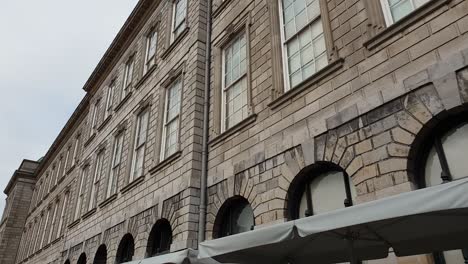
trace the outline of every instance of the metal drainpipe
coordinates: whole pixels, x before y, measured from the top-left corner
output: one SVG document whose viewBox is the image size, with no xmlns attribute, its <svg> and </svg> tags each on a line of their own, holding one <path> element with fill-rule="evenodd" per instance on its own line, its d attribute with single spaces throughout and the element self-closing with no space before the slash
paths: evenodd
<svg viewBox="0 0 468 264">
<path fill-rule="evenodd" d="M 199 215 L 198 238 L 198 244 L 205 240 L 207 197 L 208 156 L 209 120 L 210 80 L 211 68 L 211 18 L 212 0 L 207 0 L 206 42 L 205 65 L 205 80 L 203 123 L 202 153 L 201 175 L 200 188 L 200 202 Z"/>
</svg>

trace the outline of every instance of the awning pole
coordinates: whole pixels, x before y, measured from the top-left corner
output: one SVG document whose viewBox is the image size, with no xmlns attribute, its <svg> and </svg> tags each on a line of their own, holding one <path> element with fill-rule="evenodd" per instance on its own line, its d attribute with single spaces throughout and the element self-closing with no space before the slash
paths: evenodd
<svg viewBox="0 0 468 264">
<path fill-rule="evenodd" d="M 352 264 L 358 264 L 359 262 L 357 258 L 356 258 L 354 246 L 354 240 L 351 238 L 346 238 L 347 242 L 348 242 L 348 246 L 350 262 Z"/>
</svg>

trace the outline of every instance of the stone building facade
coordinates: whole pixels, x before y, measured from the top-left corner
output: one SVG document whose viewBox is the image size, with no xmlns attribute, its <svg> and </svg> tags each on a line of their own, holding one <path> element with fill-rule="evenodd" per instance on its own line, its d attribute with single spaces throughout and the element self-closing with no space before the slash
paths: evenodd
<svg viewBox="0 0 468 264">
<path fill-rule="evenodd" d="M 196 248 L 199 224 L 205 226 L 206 239 L 211 239 L 333 209 L 336 197 L 341 207 L 373 200 L 460 178 L 467 169 L 459 148 L 467 147 L 468 97 L 468 0 L 379 1 L 375 0 L 212 0 L 212 14 L 207 14 L 208 2 L 203 0 L 141 0 L 85 85 L 86 95 L 46 155 L 26 177 L 13 177 L 6 192 L 13 202 L 20 198 L 11 192 L 25 192 L 21 201 L 29 205 L 28 212 L 13 215 L 13 210 L 5 210 L 4 219 L 18 218 L 19 231 L 4 221 L 0 227 L 0 253 L 3 263 L 119 263 L 186 248 Z M 210 92 L 206 223 L 199 223 L 203 150 L 203 94 L 208 79 Z M 461 263 L 468 258 L 466 252 L 456 251 L 401 258 L 389 257 L 383 263 L 444 263 Z M 205 77 L 206 25 L 211 20 L 210 75 Z M 240 215 L 252 217 L 243 227 L 232 224 Z M 321 202 L 320 188 L 331 191 L 327 199 Z M 16 250 L 5 249 L 4 242 L 21 238 L 21 242 L 7 243 Z"/>
</svg>

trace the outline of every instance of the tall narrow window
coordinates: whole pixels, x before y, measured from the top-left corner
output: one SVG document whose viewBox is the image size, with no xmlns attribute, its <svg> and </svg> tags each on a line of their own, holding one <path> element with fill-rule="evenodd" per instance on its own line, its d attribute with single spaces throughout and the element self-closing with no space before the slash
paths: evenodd
<svg viewBox="0 0 468 264">
<path fill-rule="evenodd" d="M 64 158 L 60 157 L 57 163 L 57 169 L 55 177 L 54 186 L 56 186 L 57 185 L 60 178 L 60 174 L 62 166 L 63 159 Z"/>
<path fill-rule="evenodd" d="M 48 228 L 47 228 L 49 223 L 50 215 L 51 208 L 49 207 L 47 210 L 46 216 L 43 229 L 42 232 L 41 240 L 39 248 L 41 248 L 46 244 L 43 244 L 47 241 L 44 239 L 46 239 Z"/>
<path fill-rule="evenodd" d="M 242 197 L 237 196 L 230 199 L 224 203 L 219 212 L 216 218 L 215 223 L 215 231 L 214 233 L 215 237 L 219 238 L 241 233 L 249 231 L 253 229 L 254 225 L 254 216 L 252 207 L 246 199 Z"/>
<path fill-rule="evenodd" d="M 57 231 L 57 237 L 60 237 L 62 234 L 63 225 L 66 225 L 66 209 L 68 205 L 69 192 L 66 192 L 63 201 L 60 216 Z M 58 205 L 57 206 L 58 208 Z"/>
<path fill-rule="evenodd" d="M 120 98 L 123 100 L 130 90 L 133 82 L 134 66 L 134 56 L 131 56 L 125 65 L 124 78 L 123 86 Z"/>
<path fill-rule="evenodd" d="M 54 205 L 54 208 L 51 220 L 51 223 L 47 240 L 47 244 L 50 244 L 48 243 L 52 242 L 53 237 L 55 239 L 54 235 L 55 227 L 56 227 L 57 213 L 59 205 L 59 201 L 56 201 Z"/>
<path fill-rule="evenodd" d="M 248 101 L 247 88 L 247 58 L 246 37 L 244 33 L 231 42 L 232 43 L 223 50 L 223 62 L 223 108 L 222 108 L 224 120 L 223 121 L 223 130 L 228 129 L 239 122 L 248 117 L 248 106 L 247 99 Z"/>
<path fill-rule="evenodd" d="M 100 151 L 97 156 L 93 180 L 91 187 L 90 196 L 88 204 L 88 211 L 91 210 L 96 207 L 97 199 L 99 188 L 99 184 L 101 177 L 104 158 L 104 151 Z"/>
<path fill-rule="evenodd" d="M 282 16 L 283 48 L 285 67 L 285 71 L 287 74 L 287 89 L 293 88 L 324 67 L 328 64 L 328 59 L 326 51 L 326 44 L 320 11 L 320 0 L 281 0 Z"/>
<path fill-rule="evenodd" d="M 75 144 L 72 157 L 72 165 L 73 167 L 76 163 L 78 156 L 79 147 L 81 142 L 80 143 L 81 136 L 79 135 L 77 135 L 75 140 Z"/>
<path fill-rule="evenodd" d="M 132 164 L 130 176 L 129 180 L 130 182 L 142 175 L 143 175 L 144 162 L 145 148 L 147 137 L 149 111 L 150 110 L 146 109 L 138 115 L 137 120 L 136 134 L 135 135 L 134 149 L 132 157 Z"/>
<path fill-rule="evenodd" d="M 113 103 L 114 92 L 115 84 L 115 80 L 112 80 L 107 89 L 106 100 L 105 111 L 104 115 L 104 119 L 107 119 L 112 111 Z"/>
<path fill-rule="evenodd" d="M 154 65 L 155 65 L 156 59 L 156 52 L 158 35 L 155 29 L 154 29 L 147 35 L 146 40 L 146 48 L 145 65 L 144 69 L 145 73 Z"/>
<path fill-rule="evenodd" d="M 100 99 L 99 99 L 95 102 L 91 119 L 91 133 L 92 135 L 97 128 L 98 123 L 98 119 L 100 108 Z"/>
<path fill-rule="evenodd" d="M 112 154 L 111 167 L 109 174 L 108 185 L 107 184 L 106 196 L 107 198 L 114 194 L 117 190 L 117 181 L 120 169 L 121 160 L 123 143 L 124 136 L 123 132 L 120 132 L 116 137 L 114 141 L 114 145 Z"/>
<path fill-rule="evenodd" d="M 166 92 L 165 106 L 164 119 L 164 126 L 163 130 L 161 160 L 162 160 L 176 152 L 178 147 L 179 119 L 182 82 L 181 78 L 179 78 L 174 82 L 173 82 Z"/>
<path fill-rule="evenodd" d="M 44 183 L 43 185 L 44 181 L 42 180 L 41 180 L 37 188 L 38 191 L 37 192 L 36 207 L 41 201 L 42 190 Z"/>
<path fill-rule="evenodd" d="M 412 12 L 421 6 L 430 1 L 431 0 L 380 0 L 384 11 L 384 15 L 387 25 L 390 25 L 398 21 Z"/>
<path fill-rule="evenodd" d="M 85 166 L 87 167 L 83 168 L 82 174 L 80 179 L 78 192 L 77 195 L 77 199 L 75 208 L 74 219 L 75 220 L 79 219 L 81 211 L 81 207 L 84 195 L 84 185 L 88 176 L 89 166 Z"/>
<path fill-rule="evenodd" d="M 41 213 L 40 219 L 37 228 L 35 239 L 34 247 L 34 251 L 37 251 L 40 247 L 40 234 L 43 229 L 42 227 L 43 221 L 43 213 Z"/>
<path fill-rule="evenodd" d="M 65 177 L 68 169 L 68 165 L 70 153 L 71 151 L 71 147 L 69 147 L 71 146 L 67 147 L 63 169 L 62 177 Z"/>
<path fill-rule="evenodd" d="M 54 177 L 56 174 L 56 164 L 54 164 L 50 173 L 51 174 L 48 174 L 46 178 L 47 186 L 46 192 L 43 193 L 43 197 L 50 192 L 50 191 L 54 185 Z"/>
<path fill-rule="evenodd" d="M 172 26 L 172 41 L 178 37 L 183 31 L 186 27 L 187 5 L 187 0 L 175 0 L 173 4 Z"/>
</svg>

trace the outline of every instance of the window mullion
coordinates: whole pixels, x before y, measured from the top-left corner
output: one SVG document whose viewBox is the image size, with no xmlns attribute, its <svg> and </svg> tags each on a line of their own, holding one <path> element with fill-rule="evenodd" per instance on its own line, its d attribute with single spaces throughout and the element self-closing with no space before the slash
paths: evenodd
<svg viewBox="0 0 468 264">
<path fill-rule="evenodd" d="M 443 183 L 449 182 L 453 179 L 452 178 L 444 150 L 442 145 L 441 138 L 437 136 L 434 143 L 434 146 L 442 168 L 441 176 Z"/>
</svg>

